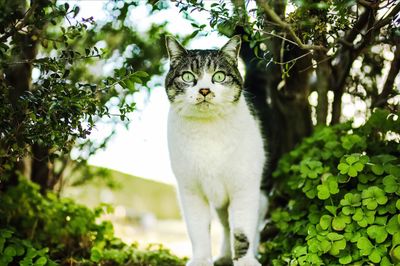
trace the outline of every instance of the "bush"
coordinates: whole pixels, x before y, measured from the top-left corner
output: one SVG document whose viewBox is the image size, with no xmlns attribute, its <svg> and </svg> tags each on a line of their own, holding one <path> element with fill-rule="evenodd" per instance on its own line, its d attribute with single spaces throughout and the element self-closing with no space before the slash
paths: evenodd
<svg viewBox="0 0 400 266">
<path fill-rule="evenodd" d="M 33 265 L 37 266 L 44 265 L 48 266 L 57 265 L 144 265 L 158 265 L 173 266 L 183 265 L 184 261 L 175 256 L 159 245 L 153 245 L 141 251 L 137 244 L 127 245 L 114 236 L 113 227 L 111 223 L 107 221 L 97 222 L 99 216 L 105 212 L 110 211 L 110 207 L 105 205 L 92 210 L 77 204 L 70 199 L 59 199 L 52 193 L 47 193 L 45 197 L 39 192 L 40 186 L 21 179 L 18 186 L 11 187 L 5 192 L 0 192 L 0 251 L 0 265 L 4 266 L 11 265 Z"/>
<path fill-rule="evenodd" d="M 395 114 L 380 110 L 376 110 L 365 125 L 356 129 L 351 127 L 351 123 L 347 123 L 319 129 L 294 150 L 280 160 L 278 168 L 274 173 L 277 185 L 273 195 L 273 202 L 286 200 L 284 204 L 272 209 L 267 232 L 278 230 L 276 234 L 261 245 L 262 255 L 265 264 L 278 266 L 283 265 L 339 265 L 343 264 L 360 265 L 400 265 L 400 185 L 399 134 L 400 130 L 399 113 Z"/>
</svg>

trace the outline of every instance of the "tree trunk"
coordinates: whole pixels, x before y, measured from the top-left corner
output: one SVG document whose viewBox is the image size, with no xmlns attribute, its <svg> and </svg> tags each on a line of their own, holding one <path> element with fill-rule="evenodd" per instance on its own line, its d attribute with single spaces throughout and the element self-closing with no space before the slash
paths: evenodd
<svg viewBox="0 0 400 266">
<path fill-rule="evenodd" d="M 14 123 L 18 129 L 25 117 L 26 109 L 18 103 L 20 98 L 25 92 L 31 90 L 32 60 L 36 58 L 38 42 L 36 38 L 32 38 L 33 34 L 40 34 L 35 30 L 25 34 L 21 34 L 17 32 L 12 36 L 13 40 L 20 48 L 15 49 L 13 54 L 14 62 L 12 62 L 5 68 L 5 77 L 10 88 L 10 94 L 9 92 L 10 101 L 15 112 Z M 49 150 L 42 144 L 34 143 L 31 148 L 31 154 L 30 158 L 20 159 L 16 162 L 13 169 L 7 185 L 16 184 L 18 181 L 18 173 L 27 174 L 26 168 L 30 170 L 31 180 L 41 185 L 43 191 L 52 186 L 51 173 L 48 160 Z M 20 18 L 28 23 L 31 16 L 36 10 L 41 8 L 35 1 L 31 1 L 29 12 L 26 11 L 28 8 L 22 6 L 20 10 L 15 11 L 20 13 Z M 24 138 L 17 130 L 16 135 L 17 145 L 24 149 L 25 142 Z M 29 166 L 25 165 L 28 163 L 32 165 Z"/>
<path fill-rule="evenodd" d="M 311 109 L 308 102 L 308 98 L 310 90 L 309 78 L 310 70 L 306 70 L 311 64 L 311 56 L 305 55 L 306 51 L 302 50 L 295 46 L 282 41 L 281 39 L 275 38 L 270 40 L 267 44 L 268 49 L 271 53 L 275 62 L 282 62 L 291 60 L 300 57 L 288 72 L 288 77 L 282 81 L 282 70 L 281 65 L 273 63 L 269 64 L 268 66 L 254 55 L 254 52 L 247 42 L 243 42 L 240 56 L 244 61 L 246 69 L 246 73 L 244 85 L 246 90 L 250 93 L 249 99 L 253 104 L 256 111 L 259 117 L 261 126 L 267 141 L 266 146 L 269 161 L 263 182 L 263 189 L 270 190 L 272 186 L 272 181 L 271 174 L 276 169 L 279 158 L 285 153 L 291 150 L 305 137 L 310 135 L 312 131 Z M 278 14 L 284 13 L 284 2 L 278 1 L 274 3 Z M 244 34 L 244 30 L 238 26 L 235 31 L 238 34 Z"/>
</svg>

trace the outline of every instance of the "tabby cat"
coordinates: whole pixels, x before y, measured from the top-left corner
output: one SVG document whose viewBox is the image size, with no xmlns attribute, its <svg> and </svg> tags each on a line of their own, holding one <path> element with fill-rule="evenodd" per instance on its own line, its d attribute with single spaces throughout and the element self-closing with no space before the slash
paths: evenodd
<svg viewBox="0 0 400 266">
<path fill-rule="evenodd" d="M 256 118 L 252 114 L 243 94 L 243 80 L 237 67 L 241 40 L 239 36 L 233 36 L 220 50 L 188 50 L 172 37 L 168 36 L 165 41 L 170 61 L 170 67 L 165 83 L 167 95 L 171 104 L 168 119 L 168 141 L 172 168 L 177 180 L 181 206 L 192 245 L 193 255 L 187 266 L 227 265 L 244 266 L 260 266 L 255 256 L 258 245 L 258 226 L 265 214 L 267 201 L 260 189 L 260 185 L 266 158 L 261 131 Z M 211 252 L 210 234 L 211 208 L 215 209 L 224 228 L 224 238 L 220 257 L 213 263 Z"/>
</svg>

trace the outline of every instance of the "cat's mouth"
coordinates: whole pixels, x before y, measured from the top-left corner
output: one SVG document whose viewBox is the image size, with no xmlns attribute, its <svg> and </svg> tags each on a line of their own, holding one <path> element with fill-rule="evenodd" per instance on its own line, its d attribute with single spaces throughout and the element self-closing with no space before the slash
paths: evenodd
<svg viewBox="0 0 400 266">
<path fill-rule="evenodd" d="M 214 104 L 206 100 L 204 100 L 202 101 L 195 104 L 195 105 L 199 111 L 205 111 L 210 110 L 213 105 Z"/>
<path fill-rule="evenodd" d="M 214 104 L 212 102 L 205 100 L 203 100 L 195 104 L 198 105 L 209 105 Z"/>
</svg>

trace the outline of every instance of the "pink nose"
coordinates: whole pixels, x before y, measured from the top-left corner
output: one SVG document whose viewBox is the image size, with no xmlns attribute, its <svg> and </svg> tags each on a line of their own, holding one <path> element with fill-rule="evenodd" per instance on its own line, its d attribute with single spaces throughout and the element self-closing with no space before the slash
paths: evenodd
<svg viewBox="0 0 400 266">
<path fill-rule="evenodd" d="M 200 94 L 204 96 L 208 95 L 210 93 L 210 89 L 208 88 L 201 88 L 199 91 Z"/>
</svg>

